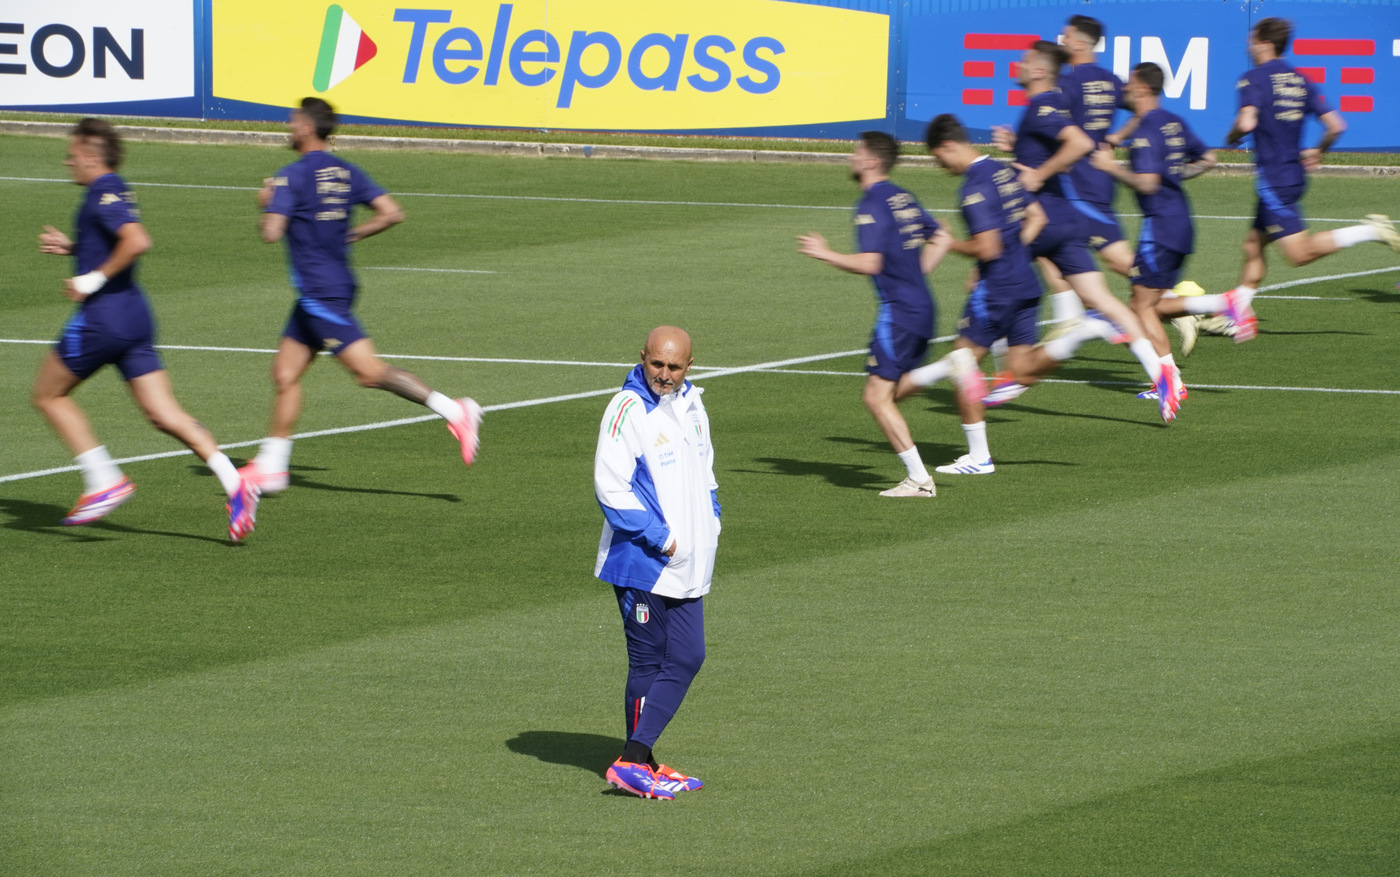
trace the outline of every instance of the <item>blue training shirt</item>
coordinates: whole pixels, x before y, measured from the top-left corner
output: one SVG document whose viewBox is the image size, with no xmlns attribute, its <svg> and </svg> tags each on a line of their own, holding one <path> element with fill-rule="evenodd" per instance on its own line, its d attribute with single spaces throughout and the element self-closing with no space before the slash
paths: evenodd
<svg viewBox="0 0 1400 877">
<path fill-rule="evenodd" d="M 1114 73 L 1096 64 L 1067 65 L 1059 78 L 1060 89 L 1069 101 L 1069 108 L 1072 121 L 1089 135 L 1097 149 L 1111 131 L 1117 109 L 1125 108 L 1121 81 Z M 1115 181 L 1109 174 L 1094 167 L 1087 156 L 1075 164 L 1068 173 L 1078 197 L 1096 206 L 1111 207 L 1115 192 Z"/>
<path fill-rule="evenodd" d="M 77 275 L 86 274 L 98 268 L 109 258 L 117 243 L 119 229 L 129 223 L 140 223 L 135 197 L 123 179 L 114 173 L 109 173 L 91 182 L 74 218 L 75 235 L 73 253 Z M 89 296 L 79 305 L 85 324 L 115 337 L 136 339 L 143 337 L 151 331 L 152 320 L 148 304 L 135 279 L 135 262 L 130 266 L 110 277 L 101 289 Z"/>
<path fill-rule="evenodd" d="M 872 277 L 877 303 L 877 323 L 891 325 L 924 338 L 932 338 L 934 333 L 934 305 L 920 265 L 920 251 L 925 241 L 941 227 L 909 192 L 885 179 L 876 183 L 867 190 L 856 208 L 854 221 L 857 252 L 876 252 L 883 256 L 882 272 Z"/>
<path fill-rule="evenodd" d="M 292 283 L 301 296 L 342 298 L 353 295 L 357 281 L 349 265 L 347 237 L 354 205 L 366 205 L 386 192 L 357 166 L 324 151 L 311 151 L 279 171 L 275 179 L 273 196 L 265 212 L 288 216 L 286 239 Z"/>
<path fill-rule="evenodd" d="M 1258 112 L 1258 125 L 1252 133 L 1258 172 L 1271 187 L 1284 188 L 1304 185 L 1306 177 L 1300 158 L 1302 130 L 1308 115 L 1319 117 L 1332 111 L 1332 107 L 1318 89 L 1282 59 L 1274 59 L 1248 70 L 1237 84 L 1238 104 L 1240 108 L 1255 107 Z"/>
<path fill-rule="evenodd" d="M 1137 198 L 1144 215 L 1142 238 L 1156 241 L 1160 246 L 1187 255 L 1193 252 L 1194 236 L 1190 205 L 1183 188 L 1183 166 L 1200 158 L 1209 149 L 1178 115 L 1160 108 L 1147 112 L 1141 119 L 1130 146 L 1129 162 L 1133 172 L 1159 174 L 1161 186 L 1152 194 L 1137 192 Z"/>
<path fill-rule="evenodd" d="M 960 208 L 970 236 L 990 230 L 998 230 L 1001 236 L 1002 252 L 998 258 L 985 262 L 978 260 L 979 277 L 992 301 L 1016 301 L 1041 297 L 1041 289 L 1033 268 L 1030 254 L 1020 239 L 1025 212 L 1029 202 L 1028 195 L 1019 182 L 1017 172 L 1003 163 L 984 156 L 974 161 L 966 170 L 960 192 Z"/>
</svg>

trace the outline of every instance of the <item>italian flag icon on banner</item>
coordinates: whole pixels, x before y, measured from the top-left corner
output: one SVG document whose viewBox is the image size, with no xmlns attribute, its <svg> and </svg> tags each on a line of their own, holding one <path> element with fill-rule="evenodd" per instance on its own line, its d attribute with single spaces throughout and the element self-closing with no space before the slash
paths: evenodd
<svg viewBox="0 0 1400 877">
<path fill-rule="evenodd" d="M 341 6 L 333 4 L 328 6 L 313 79 L 313 87 L 318 92 L 325 92 L 341 82 L 374 57 L 377 52 L 377 46 L 354 20 Z"/>
</svg>

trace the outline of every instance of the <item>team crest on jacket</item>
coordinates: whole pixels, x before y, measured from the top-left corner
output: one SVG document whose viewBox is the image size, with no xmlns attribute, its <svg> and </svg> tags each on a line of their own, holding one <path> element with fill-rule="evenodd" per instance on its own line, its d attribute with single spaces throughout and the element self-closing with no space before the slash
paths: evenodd
<svg viewBox="0 0 1400 877">
<path fill-rule="evenodd" d="M 635 607 L 635 617 L 638 623 L 644 624 L 648 622 L 650 615 L 649 606 L 644 603 L 638 603 Z"/>
</svg>

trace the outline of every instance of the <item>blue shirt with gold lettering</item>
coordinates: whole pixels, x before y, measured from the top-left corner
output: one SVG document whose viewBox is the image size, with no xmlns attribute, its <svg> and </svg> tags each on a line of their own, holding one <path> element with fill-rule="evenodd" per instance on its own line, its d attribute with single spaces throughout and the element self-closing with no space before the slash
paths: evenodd
<svg viewBox="0 0 1400 877">
<path fill-rule="evenodd" d="M 1137 196 L 1144 218 L 1140 235 L 1178 253 L 1189 254 L 1193 252 L 1194 236 L 1190 205 L 1183 188 L 1183 165 L 1196 161 L 1209 149 L 1186 124 L 1180 116 L 1158 107 L 1144 114 L 1130 144 L 1129 163 L 1133 173 L 1159 174 L 1161 184 L 1155 193 L 1138 192 Z"/>
<path fill-rule="evenodd" d="M 353 296 L 357 281 L 349 265 L 347 237 L 352 210 L 357 205 L 366 205 L 386 192 L 357 166 L 324 151 L 311 151 L 279 171 L 274 181 L 273 196 L 265 211 L 288 217 L 286 239 L 292 285 L 301 296 L 313 298 L 344 298 Z"/>
<path fill-rule="evenodd" d="M 893 325 L 926 339 L 934 335 L 934 305 L 920 265 L 920 251 L 925 241 L 934 235 L 940 226 L 909 192 L 887 180 L 874 183 L 866 192 L 856 208 L 855 223 L 856 246 L 860 253 L 873 252 L 882 254 L 882 271 L 872 276 L 877 302 L 877 325 Z"/>
<path fill-rule="evenodd" d="M 1059 87 L 1068 100 L 1071 118 L 1094 141 L 1096 149 L 1110 132 L 1117 109 L 1124 107 L 1121 82 L 1114 73 L 1096 64 L 1068 65 L 1059 77 Z M 1097 206 L 1111 206 L 1115 192 L 1115 182 L 1109 174 L 1094 167 L 1087 156 L 1070 168 L 1070 178 L 1079 198 Z"/>
<path fill-rule="evenodd" d="M 968 166 L 960 191 L 960 208 L 970 237 L 992 229 L 999 232 L 1002 243 L 1001 254 L 995 259 L 978 262 L 979 277 L 986 287 L 989 297 L 997 301 L 1018 301 L 1041 297 L 1041 288 L 1033 269 L 1029 251 L 1021 242 L 1020 236 L 1029 198 L 1019 181 L 1017 172 L 1001 162 L 982 155 Z"/>
<path fill-rule="evenodd" d="M 107 260 L 117 245 L 119 228 L 129 223 L 139 223 L 140 219 L 134 196 L 123 179 L 113 172 L 92 181 L 74 219 L 75 235 L 73 253 L 77 275 L 83 275 L 96 269 Z M 85 325 L 112 336 L 131 339 L 144 337 L 152 331 L 152 319 L 148 304 L 135 279 L 135 262 L 130 266 L 110 277 L 101 289 L 86 298 L 80 305 Z"/>
<path fill-rule="evenodd" d="M 1300 156 L 1302 131 L 1307 115 L 1318 117 L 1332 111 L 1332 107 L 1318 89 L 1285 61 L 1276 58 L 1248 70 L 1237 84 L 1239 107 L 1255 107 L 1258 113 L 1258 125 L 1252 133 L 1258 172 L 1273 188 L 1300 186 L 1306 182 Z"/>
</svg>

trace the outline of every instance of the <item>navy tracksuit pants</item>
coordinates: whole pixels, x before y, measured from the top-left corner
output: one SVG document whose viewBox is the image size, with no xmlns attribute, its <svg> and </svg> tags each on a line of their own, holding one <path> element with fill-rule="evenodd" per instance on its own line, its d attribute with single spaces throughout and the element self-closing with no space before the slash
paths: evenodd
<svg viewBox="0 0 1400 877">
<path fill-rule="evenodd" d="M 705 657 L 703 613 L 703 598 L 679 599 L 665 597 L 635 589 L 614 586 L 622 616 L 627 646 L 629 667 L 625 693 L 627 739 L 652 747 L 678 709 Z"/>
</svg>

